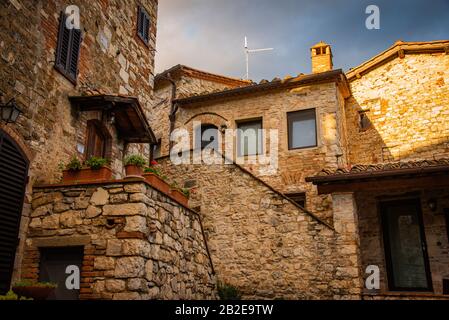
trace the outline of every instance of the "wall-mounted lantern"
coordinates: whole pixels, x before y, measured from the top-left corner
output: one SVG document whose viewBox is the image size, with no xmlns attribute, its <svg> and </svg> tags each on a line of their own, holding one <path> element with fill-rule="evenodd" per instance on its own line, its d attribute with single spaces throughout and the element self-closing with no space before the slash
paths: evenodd
<svg viewBox="0 0 449 320">
<path fill-rule="evenodd" d="M 4 103 L 0 103 L 0 120 L 1 120 L 7 123 L 14 123 L 18 120 L 17 119 L 22 112 L 22 111 L 17 105 L 14 99 L 15 98 L 13 98 L 5 104 Z"/>
<path fill-rule="evenodd" d="M 434 212 L 437 210 L 437 200 L 433 198 L 428 200 L 428 206 L 431 211 Z"/>
</svg>

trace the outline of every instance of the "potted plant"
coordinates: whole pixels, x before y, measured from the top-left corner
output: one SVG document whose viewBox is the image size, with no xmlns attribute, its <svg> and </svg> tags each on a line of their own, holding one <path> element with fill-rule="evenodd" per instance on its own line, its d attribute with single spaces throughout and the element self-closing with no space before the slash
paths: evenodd
<svg viewBox="0 0 449 320">
<path fill-rule="evenodd" d="M 153 166 L 145 167 L 143 176 L 148 183 L 156 189 L 166 194 L 169 194 L 170 190 L 170 189 L 169 185 L 165 182 L 163 177 L 158 169 Z"/>
<path fill-rule="evenodd" d="M 181 188 L 180 189 L 175 183 L 170 186 L 170 196 L 175 200 L 182 204 L 182 205 L 187 206 L 188 204 L 188 198 Z"/>
<path fill-rule="evenodd" d="M 85 162 L 86 167 L 83 167 L 78 159 L 74 156 L 66 167 L 66 170 L 63 171 L 63 183 L 78 183 L 94 181 L 99 181 L 110 180 L 112 176 L 112 171 L 107 165 L 109 160 L 99 157 L 92 157 Z"/>
<path fill-rule="evenodd" d="M 142 176 L 143 174 L 143 168 L 146 164 L 146 160 L 140 155 L 130 155 L 124 160 L 126 176 Z"/>
<path fill-rule="evenodd" d="M 53 283 L 43 282 L 35 282 L 28 280 L 23 280 L 18 282 L 13 285 L 12 290 L 20 299 L 22 297 L 31 298 L 35 300 L 44 300 L 56 289 L 57 285 Z"/>
</svg>

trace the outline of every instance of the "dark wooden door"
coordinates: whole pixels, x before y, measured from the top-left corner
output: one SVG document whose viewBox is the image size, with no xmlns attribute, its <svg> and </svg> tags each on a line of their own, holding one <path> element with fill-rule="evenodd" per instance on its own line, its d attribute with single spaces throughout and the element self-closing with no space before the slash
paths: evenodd
<svg viewBox="0 0 449 320">
<path fill-rule="evenodd" d="M 406 200 L 398 200 L 383 202 L 380 205 L 383 226 L 385 253 L 387 268 L 388 281 L 390 290 L 409 291 L 432 291 L 432 286 L 422 217 L 420 199 L 408 199 Z"/>
<path fill-rule="evenodd" d="M 39 281 L 56 283 L 57 287 L 52 295 L 47 300 L 77 300 L 79 297 L 79 290 L 75 289 L 68 289 L 66 285 L 66 280 L 69 275 L 66 272 L 67 267 L 71 265 L 77 266 L 80 271 L 81 271 L 83 256 L 83 247 L 63 247 L 59 248 L 40 248 L 40 268 Z"/>
<path fill-rule="evenodd" d="M 10 287 L 11 278 L 16 250 L 18 243 L 18 236 L 28 171 L 28 161 L 16 143 L 4 132 L 0 129 L 0 294 L 4 294 Z"/>
<path fill-rule="evenodd" d="M 101 130 L 96 123 L 92 122 L 88 124 L 88 140 L 87 145 L 86 160 L 94 156 L 97 157 L 105 157 L 105 150 L 106 138 Z"/>
</svg>

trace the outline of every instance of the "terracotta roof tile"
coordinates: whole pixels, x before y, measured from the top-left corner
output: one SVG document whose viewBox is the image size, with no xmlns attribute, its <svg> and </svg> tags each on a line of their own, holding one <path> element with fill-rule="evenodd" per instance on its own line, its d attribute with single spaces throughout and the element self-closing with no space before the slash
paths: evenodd
<svg viewBox="0 0 449 320">
<path fill-rule="evenodd" d="M 397 170 L 408 169 L 415 169 L 432 167 L 445 166 L 449 166 L 449 158 L 442 158 L 444 159 L 432 160 L 413 161 L 403 162 L 388 163 L 382 164 L 371 164 L 367 165 L 357 164 L 353 165 L 348 168 L 340 168 L 335 170 L 325 169 L 322 170 L 316 175 L 321 177 L 328 176 L 332 176 L 353 174 L 362 173 L 377 172 Z"/>
</svg>

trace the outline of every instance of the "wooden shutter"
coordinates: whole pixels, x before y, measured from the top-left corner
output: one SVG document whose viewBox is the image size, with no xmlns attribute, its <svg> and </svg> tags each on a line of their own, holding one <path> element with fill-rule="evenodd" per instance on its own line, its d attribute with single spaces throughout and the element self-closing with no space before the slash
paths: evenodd
<svg viewBox="0 0 449 320">
<path fill-rule="evenodd" d="M 89 120 L 87 126 L 87 146 L 85 155 L 86 159 L 88 159 L 93 156 L 98 157 L 109 158 L 111 151 L 111 138 L 106 134 L 106 129 L 102 127 L 101 123 L 97 120 Z"/>
<path fill-rule="evenodd" d="M 28 171 L 28 163 L 20 150 L 14 142 L 0 130 L 0 222 L 0 294 L 4 294 L 9 289 L 18 239 L 18 235 L 22 211 L 25 188 Z"/>
<path fill-rule="evenodd" d="M 138 20 L 137 24 L 138 28 L 137 27 L 138 32 L 138 36 L 139 34 L 142 38 L 143 36 L 144 30 L 143 25 L 144 17 L 144 13 L 142 9 L 143 8 L 139 6 L 138 11 Z"/>
<path fill-rule="evenodd" d="M 82 38 L 81 30 L 77 29 L 67 29 L 65 24 L 67 18 L 65 14 L 61 11 L 58 39 L 55 67 L 66 77 L 72 82 L 76 82 L 78 72 L 78 68 L 79 56 Z"/>
<path fill-rule="evenodd" d="M 59 31 L 58 36 L 58 40 L 56 60 L 56 65 L 64 70 L 67 70 L 68 61 L 70 46 L 70 30 L 65 27 L 65 21 L 66 17 L 64 13 L 61 12 L 60 19 Z"/>
<path fill-rule="evenodd" d="M 138 10 L 137 29 L 138 36 L 147 44 L 148 44 L 149 40 L 149 35 L 150 21 L 148 13 L 147 13 L 143 7 L 139 6 Z"/>
<path fill-rule="evenodd" d="M 81 42 L 81 31 L 78 29 L 73 29 L 71 33 L 72 33 L 71 42 L 71 49 L 69 59 L 69 67 L 68 69 L 69 75 L 75 79 L 77 78 L 78 68 L 79 55 Z"/>
</svg>

